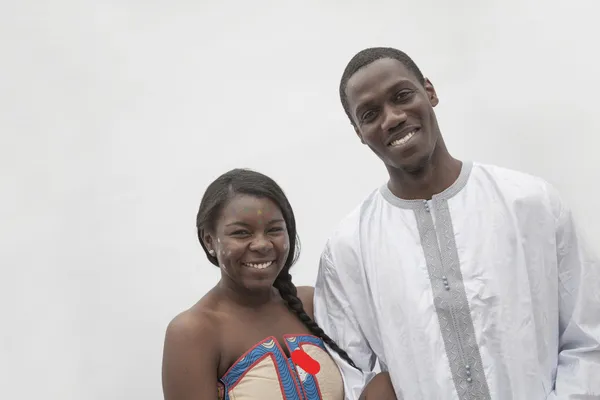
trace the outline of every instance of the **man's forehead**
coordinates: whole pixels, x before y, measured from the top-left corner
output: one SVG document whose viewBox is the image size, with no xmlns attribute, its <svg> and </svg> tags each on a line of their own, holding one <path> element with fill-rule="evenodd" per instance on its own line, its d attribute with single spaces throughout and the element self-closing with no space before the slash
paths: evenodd
<svg viewBox="0 0 600 400">
<path fill-rule="evenodd" d="M 357 101 L 357 97 L 361 97 L 368 92 L 375 91 L 383 86 L 383 87 L 396 84 L 403 81 L 412 82 L 417 81 L 413 73 L 401 62 L 395 59 L 387 58 L 383 58 L 372 62 L 357 71 L 347 82 L 346 91 L 348 98 Z"/>
</svg>

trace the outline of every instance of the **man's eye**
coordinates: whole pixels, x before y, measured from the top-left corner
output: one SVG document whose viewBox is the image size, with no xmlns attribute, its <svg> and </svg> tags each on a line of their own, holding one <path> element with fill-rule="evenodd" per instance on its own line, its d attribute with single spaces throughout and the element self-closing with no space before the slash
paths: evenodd
<svg viewBox="0 0 600 400">
<path fill-rule="evenodd" d="M 406 90 L 405 90 L 396 94 L 395 99 L 397 101 L 404 101 L 410 98 L 410 96 L 412 93 L 412 91 Z"/>
<path fill-rule="evenodd" d="M 376 114 L 374 111 L 370 110 L 362 114 L 361 121 L 363 122 L 367 122 L 373 119 L 376 115 Z"/>
</svg>

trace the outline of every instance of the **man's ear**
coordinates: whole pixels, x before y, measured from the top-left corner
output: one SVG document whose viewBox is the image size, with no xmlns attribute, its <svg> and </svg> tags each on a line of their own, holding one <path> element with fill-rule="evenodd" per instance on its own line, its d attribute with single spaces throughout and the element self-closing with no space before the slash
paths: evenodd
<svg viewBox="0 0 600 400">
<path fill-rule="evenodd" d="M 427 94 L 429 101 L 433 108 L 439 104 L 439 99 L 436 92 L 434 87 L 430 80 L 426 77 L 423 85 Z"/>
</svg>

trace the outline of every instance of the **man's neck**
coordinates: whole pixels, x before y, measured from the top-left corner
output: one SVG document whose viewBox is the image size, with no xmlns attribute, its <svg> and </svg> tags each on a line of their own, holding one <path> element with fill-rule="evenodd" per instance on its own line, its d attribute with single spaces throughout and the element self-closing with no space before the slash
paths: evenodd
<svg viewBox="0 0 600 400">
<path fill-rule="evenodd" d="M 388 185 L 389 189 L 396 197 L 407 200 L 421 199 L 430 200 L 432 196 L 441 193 L 452 185 L 459 177 L 462 167 L 462 162 L 447 154 L 439 160 L 431 159 L 421 170 L 413 172 L 390 170 L 390 179 Z"/>
</svg>

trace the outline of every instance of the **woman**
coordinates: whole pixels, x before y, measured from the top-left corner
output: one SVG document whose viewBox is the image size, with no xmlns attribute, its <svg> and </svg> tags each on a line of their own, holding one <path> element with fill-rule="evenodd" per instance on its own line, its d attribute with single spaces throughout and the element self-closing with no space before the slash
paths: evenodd
<svg viewBox="0 0 600 400">
<path fill-rule="evenodd" d="M 344 400 L 342 377 L 335 363 L 326 350 L 324 342 L 354 367 L 352 360 L 314 323 L 312 307 L 313 287 L 294 287 L 289 270 L 297 259 L 299 247 L 293 210 L 281 188 L 269 177 L 253 171 L 235 169 L 219 177 L 207 189 L 203 197 L 197 217 L 197 229 L 200 242 L 210 262 L 221 269 L 221 281 L 193 306 L 173 319 L 167 328 L 163 364 L 163 387 L 166 400 L 211 399 L 234 400 Z M 293 362 L 292 351 L 301 350 L 319 364 L 319 371 L 312 376 Z"/>
</svg>

